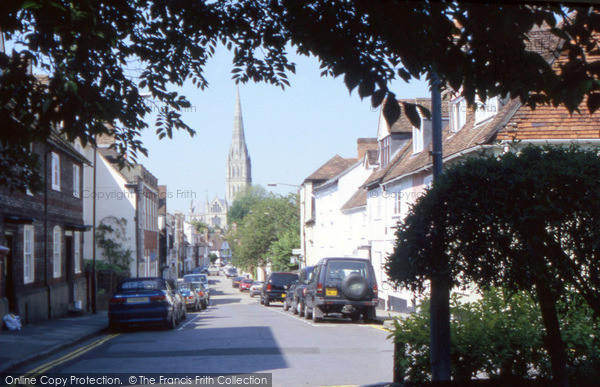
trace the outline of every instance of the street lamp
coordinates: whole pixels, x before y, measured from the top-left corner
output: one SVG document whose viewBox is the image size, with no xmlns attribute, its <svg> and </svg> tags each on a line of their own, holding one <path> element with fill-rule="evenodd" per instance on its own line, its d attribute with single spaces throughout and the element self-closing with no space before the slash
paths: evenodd
<svg viewBox="0 0 600 387">
<path fill-rule="evenodd" d="M 275 187 L 279 185 L 289 186 L 298 188 L 302 187 L 299 185 L 283 183 L 270 182 L 266 185 L 270 187 Z"/>
</svg>

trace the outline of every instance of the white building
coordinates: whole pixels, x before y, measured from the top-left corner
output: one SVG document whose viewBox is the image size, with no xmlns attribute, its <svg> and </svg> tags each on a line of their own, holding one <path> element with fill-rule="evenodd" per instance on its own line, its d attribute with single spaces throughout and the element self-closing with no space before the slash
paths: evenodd
<svg viewBox="0 0 600 387">
<path fill-rule="evenodd" d="M 111 139 L 101 138 L 98 142 L 95 160 L 90 167 L 84 168 L 84 224 L 94 225 L 94 201 L 95 203 L 96 228 L 103 224 L 115 230 L 108 236 L 119 243 L 123 249 L 131 251 L 130 276 L 159 276 L 158 261 L 158 188 L 157 179 L 141 165 L 129 164 L 130 168 L 119 169 L 116 151 L 110 148 Z M 84 259 L 93 259 L 93 232 L 86 232 L 84 236 Z M 83 151 L 88 160 L 94 160 L 94 147 L 88 145 Z M 103 249 L 96 247 L 96 260 L 109 260 L 104 255 Z M 94 167 L 96 175 L 96 186 L 94 192 Z"/>
</svg>

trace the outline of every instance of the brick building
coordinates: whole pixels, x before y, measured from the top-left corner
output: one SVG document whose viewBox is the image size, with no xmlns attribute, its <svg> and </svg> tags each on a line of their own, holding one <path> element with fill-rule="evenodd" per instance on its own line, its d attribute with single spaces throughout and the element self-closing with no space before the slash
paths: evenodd
<svg viewBox="0 0 600 387">
<path fill-rule="evenodd" d="M 47 142 L 32 144 L 32 150 L 39 156 L 40 170 L 43 175 L 44 187 L 40 192 L 10 192 L 0 187 L 0 245 L 10 248 L 10 252 L 0 263 L 0 318 L 9 312 L 18 313 L 24 323 L 66 315 L 70 307 L 86 308 L 87 290 L 82 259 L 83 233 L 86 229 L 83 220 L 82 179 L 83 168 L 88 162 L 72 145 L 54 132 Z"/>
</svg>

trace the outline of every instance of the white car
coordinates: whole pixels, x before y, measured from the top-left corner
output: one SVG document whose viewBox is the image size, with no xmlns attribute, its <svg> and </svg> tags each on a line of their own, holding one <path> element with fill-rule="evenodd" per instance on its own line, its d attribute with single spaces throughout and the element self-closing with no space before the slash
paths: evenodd
<svg viewBox="0 0 600 387">
<path fill-rule="evenodd" d="M 220 271 L 220 267 L 216 265 L 212 265 L 208 267 L 209 276 L 210 275 L 219 275 Z"/>
</svg>

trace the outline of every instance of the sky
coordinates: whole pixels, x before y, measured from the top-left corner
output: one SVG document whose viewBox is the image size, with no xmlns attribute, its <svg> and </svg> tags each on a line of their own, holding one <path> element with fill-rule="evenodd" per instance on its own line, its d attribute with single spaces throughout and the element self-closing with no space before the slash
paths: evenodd
<svg viewBox="0 0 600 387">
<path fill-rule="evenodd" d="M 356 157 L 356 140 L 361 137 L 376 137 L 380 110 L 372 109 L 369 98 L 361 100 L 356 91 L 350 94 L 341 78 L 321 77 L 317 58 L 292 55 L 291 60 L 296 63 L 296 74 L 290 74 L 290 86 L 283 90 L 272 85 L 252 82 L 239 85 L 245 137 L 252 164 L 252 182 L 279 194 L 285 194 L 298 188 L 289 186 L 267 187 L 270 182 L 298 185 L 309 175 L 336 154 L 345 157 Z M 189 212 L 191 200 L 198 201 L 212 200 L 216 196 L 224 199 L 226 162 L 232 135 L 236 90 L 236 86 L 231 77 L 231 54 L 221 46 L 205 68 L 205 74 L 210 86 L 203 91 L 190 84 L 180 90 L 191 102 L 192 108 L 183 113 L 184 121 L 197 132 L 192 138 L 185 132 L 175 133 L 172 139 L 159 140 L 155 133 L 153 118 L 147 121 L 151 127 L 142 133 L 142 140 L 149 153 L 148 159 L 140 155 L 138 159 L 168 190 L 167 211 L 172 212 L 177 210 Z M 406 83 L 399 81 L 391 86 L 399 98 L 427 97 L 429 92 L 425 82 Z"/>
</svg>

